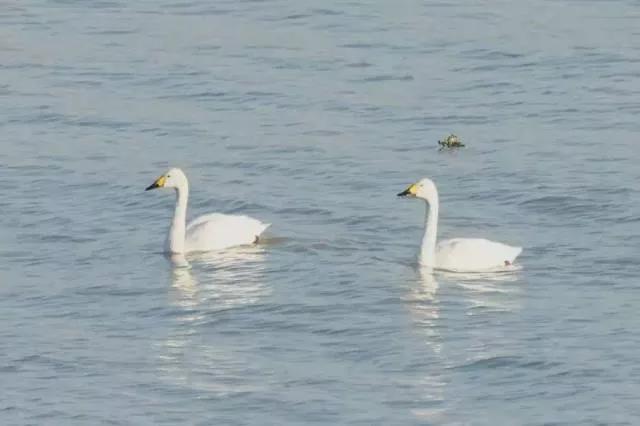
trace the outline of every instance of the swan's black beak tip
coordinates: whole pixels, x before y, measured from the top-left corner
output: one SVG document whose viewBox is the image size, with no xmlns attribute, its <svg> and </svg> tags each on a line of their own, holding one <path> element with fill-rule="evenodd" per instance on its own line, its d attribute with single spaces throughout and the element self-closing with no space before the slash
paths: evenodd
<svg viewBox="0 0 640 426">
<path fill-rule="evenodd" d="M 144 190 L 147 191 L 158 188 L 161 188 L 165 186 L 166 179 L 165 175 L 161 176 L 157 179 L 150 185 Z"/>
<path fill-rule="evenodd" d="M 417 193 L 417 188 L 416 184 L 411 184 L 408 188 L 401 192 L 397 194 L 397 196 L 402 197 L 415 197 Z"/>
</svg>

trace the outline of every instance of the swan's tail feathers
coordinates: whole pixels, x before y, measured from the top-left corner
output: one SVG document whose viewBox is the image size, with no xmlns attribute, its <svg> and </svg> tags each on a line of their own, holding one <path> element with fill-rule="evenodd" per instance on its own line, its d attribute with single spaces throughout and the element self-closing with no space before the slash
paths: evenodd
<svg viewBox="0 0 640 426">
<path fill-rule="evenodd" d="M 271 223 L 261 223 L 261 227 L 260 234 L 261 234 L 266 231 L 266 229 L 270 227 L 271 225 Z"/>
<path fill-rule="evenodd" d="M 512 252 L 510 256 L 510 259 L 505 259 L 512 265 L 515 260 L 521 253 L 523 249 L 522 247 L 512 247 Z"/>
<path fill-rule="evenodd" d="M 259 228 L 256 233 L 255 238 L 253 242 L 253 244 L 258 244 L 261 240 L 262 239 L 261 237 L 267 228 L 271 226 L 271 224 L 260 223 Z"/>
</svg>

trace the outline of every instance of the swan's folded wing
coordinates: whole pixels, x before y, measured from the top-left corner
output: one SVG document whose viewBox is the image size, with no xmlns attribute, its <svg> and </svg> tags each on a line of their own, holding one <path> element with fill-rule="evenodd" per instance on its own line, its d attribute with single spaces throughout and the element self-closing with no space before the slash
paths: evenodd
<svg viewBox="0 0 640 426">
<path fill-rule="evenodd" d="M 230 215 L 218 213 L 212 213 L 197 218 L 188 224 L 186 231 L 186 243 L 188 251 L 204 251 L 221 249 L 234 246 L 255 243 L 256 237 L 260 236 L 269 225 L 247 216 L 241 215 Z"/>
<path fill-rule="evenodd" d="M 506 262 L 512 263 L 522 251 L 521 247 L 510 246 L 502 243 L 478 238 L 457 238 L 439 242 L 436 249 L 437 263 L 438 267 L 444 269 L 462 271 L 478 271 L 504 267 Z"/>
</svg>

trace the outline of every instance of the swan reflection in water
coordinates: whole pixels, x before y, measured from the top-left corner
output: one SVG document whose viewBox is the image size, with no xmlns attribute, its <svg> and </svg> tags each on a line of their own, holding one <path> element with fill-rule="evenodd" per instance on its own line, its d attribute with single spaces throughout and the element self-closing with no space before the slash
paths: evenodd
<svg viewBox="0 0 640 426">
<path fill-rule="evenodd" d="M 423 355 L 425 362 L 431 365 L 440 365 L 439 372 L 416 377 L 419 382 L 418 387 L 422 390 L 425 407 L 412 409 L 413 415 L 421 420 L 438 424 L 451 422 L 453 413 L 445 407 L 447 399 L 446 390 L 452 379 L 449 369 L 456 366 L 456 357 L 465 356 L 453 347 L 448 347 L 446 333 L 450 320 L 440 312 L 448 297 L 461 298 L 469 303 L 466 314 L 475 314 L 478 309 L 496 312 L 510 312 L 517 309 L 520 297 L 512 297 L 521 291 L 521 287 L 512 285 L 520 280 L 517 267 L 509 271 L 478 273 L 459 273 L 418 267 L 416 271 L 416 278 L 406 298 L 415 329 L 422 337 L 427 351 Z M 438 295 L 446 289 L 446 294 Z M 457 318 L 451 320 L 457 323 Z M 473 346 L 473 340 L 468 343 Z"/>
<path fill-rule="evenodd" d="M 440 286 L 432 268 L 418 267 L 409 287 L 409 291 L 405 299 L 413 324 L 413 329 L 418 335 L 420 340 L 425 346 L 425 350 L 419 356 L 416 362 L 428 365 L 441 365 L 446 363 L 443 353 L 443 338 L 442 334 L 443 326 L 441 318 L 441 303 L 438 293 Z M 445 391 L 447 384 L 447 380 L 443 373 L 415 375 L 417 390 L 421 391 L 420 399 L 424 401 L 425 407 L 411 409 L 413 415 L 423 421 L 439 423 L 446 419 L 446 410 L 439 407 L 445 402 Z"/>
<path fill-rule="evenodd" d="M 240 247 L 224 251 L 190 254 L 186 258 L 182 255 L 174 255 L 169 258 L 173 266 L 170 296 L 172 303 L 177 306 L 188 307 L 198 306 L 210 312 L 223 310 L 255 303 L 271 292 L 263 281 L 265 269 L 265 252 L 263 248 L 256 246 L 250 247 Z"/>
<path fill-rule="evenodd" d="M 406 299 L 409 303 L 409 309 L 415 324 L 425 332 L 431 344 L 439 340 L 438 321 L 440 317 L 440 308 L 437 293 L 439 288 L 439 284 L 431 268 L 417 268 L 417 278 L 414 283 L 410 288 L 410 292 Z M 432 347 L 435 353 L 440 353 L 440 344 L 439 343 Z"/>
<path fill-rule="evenodd" d="M 160 376 L 172 384 L 191 389 L 222 395 L 256 390 L 256 386 L 250 383 L 260 372 L 253 372 L 247 356 L 237 342 L 244 340 L 235 336 L 243 331 L 235 327 L 233 310 L 258 303 L 271 293 L 264 281 L 265 269 L 265 253 L 263 247 L 251 246 L 216 252 L 203 253 L 184 256 L 171 256 L 171 285 L 169 289 L 169 304 L 178 309 L 167 337 L 162 345 L 159 361 Z M 224 327 L 226 338 L 220 338 L 217 329 Z"/>
<path fill-rule="evenodd" d="M 510 312 L 520 309 L 520 298 L 516 297 L 522 290 L 520 272 L 521 268 L 517 266 L 513 266 L 506 270 L 493 272 L 471 273 L 462 273 L 441 271 L 439 275 L 442 279 L 447 281 L 449 285 L 455 286 L 463 291 L 464 299 L 469 302 L 468 314 L 472 315 L 478 310 Z"/>
<path fill-rule="evenodd" d="M 414 285 L 410 286 L 410 292 L 406 299 L 409 303 L 409 308 L 415 323 L 426 331 L 429 337 L 439 337 L 438 330 L 438 321 L 440 317 L 440 301 L 438 297 L 440 286 L 439 281 L 443 281 L 448 289 L 463 289 L 462 298 L 469 301 L 470 309 L 481 308 L 488 308 L 501 311 L 511 311 L 519 307 L 519 298 L 510 297 L 518 294 L 522 291 L 521 286 L 512 284 L 517 284 L 520 279 L 517 268 L 508 271 L 477 273 L 468 273 L 450 272 L 422 267 L 416 269 L 417 277 Z M 439 352 L 440 348 L 430 341 L 435 352 Z"/>
</svg>

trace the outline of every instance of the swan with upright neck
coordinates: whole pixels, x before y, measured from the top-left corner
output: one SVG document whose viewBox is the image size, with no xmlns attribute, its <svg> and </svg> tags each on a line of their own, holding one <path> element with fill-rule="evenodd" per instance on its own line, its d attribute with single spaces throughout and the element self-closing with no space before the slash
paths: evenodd
<svg viewBox="0 0 640 426">
<path fill-rule="evenodd" d="M 218 213 L 213 213 L 198 217 L 187 225 L 186 220 L 187 207 L 189 192 L 189 184 L 186 176 L 183 171 L 177 168 L 172 168 L 157 179 L 145 189 L 146 191 L 158 188 L 173 188 L 176 193 L 176 201 L 174 213 L 169 230 L 166 242 L 166 252 L 173 254 L 183 254 L 187 252 L 219 250 L 235 246 L 257 243 L 259 238 L 269 225 L 247 216 L 241 215 L 230 215 Z"/>
<path fill-rule="evenodd" d="M 439 210 L 439 201 L 438 192 L 434 182 L 426 177 L 396 195 L 403 197 L 421 198 L 428 204 L 425 221 L 425 230 L 423 235 L 419 257 L 419 262 L 421 266 L 459 272 L 473 272 L 492 271 L 505 269 L 511 266 L 522 251 L 521 247 L 511 246 L 501 243 L 479 238 L 457 238 L 436 242 Z"/>
</svg>

